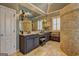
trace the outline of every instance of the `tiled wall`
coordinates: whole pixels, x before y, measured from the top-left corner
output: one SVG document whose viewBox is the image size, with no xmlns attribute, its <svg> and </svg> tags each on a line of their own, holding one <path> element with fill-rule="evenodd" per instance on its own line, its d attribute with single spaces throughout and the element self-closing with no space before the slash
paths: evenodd
<svg viewBox="0 0 79 59">
<path fill-rule="evenodd" d="M 67 6 L 62 9 L 60 13 L 61 17 L 61 35 L 60 33 L 61 37 L 61 42 L 60 40 L 61 45 L 62 46 L 60 46 L 63 51 L 68 55 L 79 55 L 79 4 L 71 4 Z"/>
</svg>

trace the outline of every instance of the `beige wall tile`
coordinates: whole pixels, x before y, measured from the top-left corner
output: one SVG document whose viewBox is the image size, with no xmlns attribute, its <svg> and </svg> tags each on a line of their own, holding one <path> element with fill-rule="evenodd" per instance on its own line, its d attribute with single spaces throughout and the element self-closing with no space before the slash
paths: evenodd
<svg viewBox="0 0 79 59">
<path fill-rule="evenodd" d="M 62 9 L 60 13 L 61 17 L 61 49 L 68 55 L 79 55 L 79 9 L 78 11 L 79 7 L 79 4 L 71 4 L 67 6 Z M 72 11 L 73 10 L 75 11 Z"/>
</svg>

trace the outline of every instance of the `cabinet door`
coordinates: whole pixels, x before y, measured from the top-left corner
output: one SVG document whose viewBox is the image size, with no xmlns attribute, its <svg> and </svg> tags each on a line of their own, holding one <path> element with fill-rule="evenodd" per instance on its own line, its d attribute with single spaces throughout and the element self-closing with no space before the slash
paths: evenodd
<svg viewBox="0 0 79 59">
<path fill-rule="evenodd" d="M 39 38 L 37 36 L 35 39 L 34 37 L 33 44 L 34 48 L 36 48 L 39 44 Z"/>
<path fill-rule="evenodd" d="M 1 6 L 0 7 L 0 53 L 6 53 L 6 44 L 5 39 L 6 41 L 5 34 L 5 7 Z"/>
<path fill-rule="evenodd" d="M 31 51 L 33 48 L 33 39 L 29 37 L 29 39 L 28 37 L 26 44 L 27 42 L 26 46 L 27 44 L 27 52 Z"/>
</svg>

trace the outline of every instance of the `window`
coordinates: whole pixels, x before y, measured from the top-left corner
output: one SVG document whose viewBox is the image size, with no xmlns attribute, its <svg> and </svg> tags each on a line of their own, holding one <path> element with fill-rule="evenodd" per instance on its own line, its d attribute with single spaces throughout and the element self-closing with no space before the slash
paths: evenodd
<svg viewBox="0 0 79 59">
<path fill-rule="evenodd" d="M 53 17 L 52 22 L 53 31 L 54 30 L 60 30 L 60 17 L 58 15 L 57 17 Z"/>
<path fill-rule="evenodd" d="M 42 24 L 43 20 L 38 20 L 38 30 L 42 30 Z"/>
</svg>

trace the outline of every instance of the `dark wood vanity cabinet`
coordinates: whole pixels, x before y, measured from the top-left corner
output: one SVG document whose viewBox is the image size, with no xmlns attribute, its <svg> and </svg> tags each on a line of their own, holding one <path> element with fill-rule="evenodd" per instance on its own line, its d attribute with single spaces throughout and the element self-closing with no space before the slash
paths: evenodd
<svg viewBox="0 0 79 59">
<path fill-rule="evenodd" d="M 25 35 L 19 35 L 19 40 L 20 38 L 19 42 L 19 46 L 20 52 L 23 52 L 21 53 L 25 54 L 31 51 L 35 48 L 39 46 L 40 42 L 40 39 L 43 39 L 39 37 L 41 37 L 45 38 L 45 42 L 46 42 L 50 39 L 51 33 L 52 32 L 45 32 L 40 35 L 38 34 Z"/>
<path fill-rule="evenodd" d="M 24 54 L 25 54 L 29 52 L 38 46 L 39 46 L 39 38 L 38 34 L 33 34 L 35 35 L 27 35 L 25 36 L 21 35 L 19 36 L 20 40 L 19 45 L 20 43 L 19 47 L 21 53 L 22 52 Z"/>
<path fill-rule="evenodd" d="M 37 48 L 35 47 L 39 46 L 39 38 L 37 37 L 38 38 L 34 38 L 33 43 L 33 48 Z"/>
<path fill-rule="evenodd" d="M 53 32 L 51 35 L 51 40 L 54 41 L 60 42 L 60 32 Z"/>
<path fill-rule="evenodd" d="M 26 42 L 24 43 L 26 43 L 25 48 L 25 53 L 31 51 L 33 48 L 33 38 L 31 37 L 27 38 L 26 36 L 25 40 L 26 38 Z"/>
</svg>

